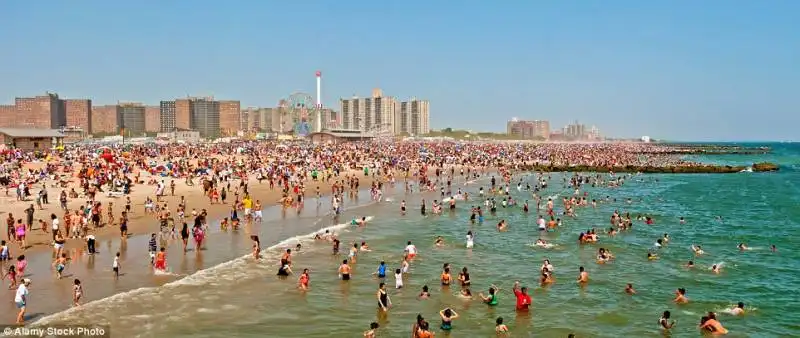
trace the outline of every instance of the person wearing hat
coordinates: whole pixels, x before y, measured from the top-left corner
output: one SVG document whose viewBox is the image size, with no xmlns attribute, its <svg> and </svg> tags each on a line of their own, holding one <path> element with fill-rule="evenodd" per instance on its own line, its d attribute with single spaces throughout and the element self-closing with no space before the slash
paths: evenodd
<svg viewBox="0 0 800 338">
<path fill-rule="evenodd" d="M 15 299 L 16 306 L 19 310 L 16 323 L 19 324 L 23 324 L 25 315 L 28 295 L 28 287 L 31 283 L 31 279 L 25 278 L 19 286 L 16 292 Z"/>
</svg>

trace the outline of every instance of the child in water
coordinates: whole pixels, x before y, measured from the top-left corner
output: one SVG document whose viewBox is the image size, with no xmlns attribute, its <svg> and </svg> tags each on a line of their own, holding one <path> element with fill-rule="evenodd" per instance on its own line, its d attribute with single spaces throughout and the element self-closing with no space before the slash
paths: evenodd
<svg viewBox="0 0 800 338">
<path fill-rule="evenodd" d="M 77 307 L 78 306 L 80 306 L 80 300 L 83 292 L 81 283 L 79 279 L 75 279 L 74 281 L 73 290 L 73 305 Z"/>
<path fill-rule="evenodd" d="M 63 271 L 65 270 L 67 261 L 67 255 L 63 252 L 60 257 L 58 257 L 54 264 L 56 271 L 58 280 L 59 278 L 60 280 L 63 276 Z"/>
</svg>

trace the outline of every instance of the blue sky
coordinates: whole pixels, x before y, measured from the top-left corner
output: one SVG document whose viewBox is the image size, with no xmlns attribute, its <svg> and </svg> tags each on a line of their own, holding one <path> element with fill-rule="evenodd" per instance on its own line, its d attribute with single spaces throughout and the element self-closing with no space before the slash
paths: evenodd
<svg viewBox="0 0 800 338">
<path fill-rule="evenodd" d="M 556 127 L 576 119 L 614 136 L 642 136 L 687 140 L 798 140 L 800 119 L 800 25 L 796 21 L 800 1 L 474 1 L 164 1 L 33 1 L 7 0 L 0 3 L 0 103 L 10 103 L 15 96 L 31 96 L 50 90 L 68 98 L 92 98 L 97 105 L 132 100 L 155 104 L 160 100 L 190 95 L 211 95 L 224 99 L 239 99 L 246 106 L 271 106 L 294 91 L 315 92 L 314 70 L 323 71 L 323 104 L 337 108 L 339 97 L 368 96 L 374 86 L 401 100 L 413 96 L 430 100 L 432 126 L 501 131 L 509 118 L 548 119 Z"/>
</svg>

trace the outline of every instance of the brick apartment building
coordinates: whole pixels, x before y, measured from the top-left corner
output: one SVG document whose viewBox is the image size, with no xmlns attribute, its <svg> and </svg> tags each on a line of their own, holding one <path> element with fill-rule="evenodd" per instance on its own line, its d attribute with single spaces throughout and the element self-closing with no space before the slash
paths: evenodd
<svg viewBox="0 0 800 338">
<path fill-rule="evenodd" d="M 75 127 L 80 128 L 84 133 L 92 133 L 92 101 L 89 99 L 65 99 L 66 113 L 66 127 Z"/>
<path fill-rule="evenodd" d="M 47 93 L 44 95 L 27 98 L 15 98 L 16 115 L 12 124 L 17 128 L 50 129 L 57 129 L 66 125 L 66 106 L 65 101 L 60 99 L 58 95 L 54 93 Z"/>
<path fill-rule="evenodd" d="M 159 106 L 145 106 L 145 131 L 150 133 L 155 132 L 160 132 L 160 115 L 161 115 Z"/>
<path fill-rule="evenodd" d="M 119 132 L 119 127 L 117 123 L 117 105 L 104 105 L 102 106 L 97 106 L 93 107 L 92 116 L 92 134 L 114 134 Z"/>
<path fill-rule="evenodd" d="M 16 116 L 16 105 L 0 105 L 0 127 L 13 127 Z"/>
<path fill-rule="evenodd" d="M 241 125 L 241 106 L 240 101 L 227 100 L 225 101 L 219 101 L 220 108 L 220 113 L 219 122 L 222 136 L 235 136 Z"/>
<path fill-rule="evenodd" d="M 16 97 L 13 105 L 0 105 L 0 127 L 39 129 L 59 129 L 63 127 L 76 127 L 88 133 L 92 128 L 92 101 L 88 99 L 62 99 L 55 93 L 47 93 L 43 95 L 32 97 Z"/>
</svg>

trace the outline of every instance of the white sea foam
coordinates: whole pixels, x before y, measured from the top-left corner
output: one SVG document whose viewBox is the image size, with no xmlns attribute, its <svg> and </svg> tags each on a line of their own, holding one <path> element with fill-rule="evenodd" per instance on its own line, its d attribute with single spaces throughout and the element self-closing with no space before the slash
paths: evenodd
<svg viewBox="0 0 800 338">
<path fill-rule="evenodd" d="M 238 280 L 251 274 L 249 269 L 243 267 L 251 258 L 252 254 L 247 254 L 235 259 L 221 263 L 206 269 L 199 270 L 192 274 L 158 287 L 143 287 L 112 295 L 108 297 L 86 303 L 79 307 L 74 307 L 40 318 L 30 326 L 41 326 L 56 322 L 68 320 L 70 316 L 80 311 L 96 312 L 106 310 L 109 305 L 123 303 L 133 299 L 141 299 L 151 295 L 158 295 L 168 290 L 183 286 L 200 286 L 212 283 L 219 283 L 224 280 L 229 281 Z M 273 251 L 293 246 L 305 239 L 312 239 L 316 233 L 322 233 L 326 230 L 332 232 L 345 229 L 353 225 L 349 222 L 319 229 L 311 233 L 291 237 L 265 249 L 265 251 Z M 149 315 L 138 315 L 144 318 L 149 318 Z M 374 217 L 368 216 L 367 221 L 374 219 Z"/>
</svg>

